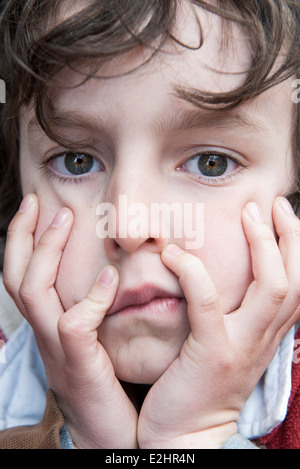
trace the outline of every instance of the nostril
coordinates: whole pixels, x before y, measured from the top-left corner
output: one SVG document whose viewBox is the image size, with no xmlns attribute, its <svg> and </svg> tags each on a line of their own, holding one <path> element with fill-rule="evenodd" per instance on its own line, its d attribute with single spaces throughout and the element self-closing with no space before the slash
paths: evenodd
<svg viewBox="0 0 300 469">
<path fill-rule="evenodd" d="M 148 243 L 152 243 L 156 241 L 155 240 L 154 238 L 148 238 L 147 241 Z"/>
</svg>

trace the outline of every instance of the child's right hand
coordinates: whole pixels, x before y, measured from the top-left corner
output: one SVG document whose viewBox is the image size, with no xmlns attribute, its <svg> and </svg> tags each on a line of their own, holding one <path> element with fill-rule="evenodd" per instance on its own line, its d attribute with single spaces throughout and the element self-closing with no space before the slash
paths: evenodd
<svg viewBox="0 0 300 469">
<path fill-rule="evenodd" d="M 77 447 L 88 448 L 137 448 L 136 432 L 137 422 L 137 412 L 116 378 L 112 364 L 106 352 L 97 339 L 97 330 L 114 299 L 118 284 L 118 273 L 114 267 L 108 266 L 103 270 L 86 298 L 65 313 L 55 288 L 55 283 L 60 260 L 72 228 L 73 214 L 70 209 L 62 209 L 34 248 L 33 236 L 36 228 L 38 217 L 38 201 L 36 195 L 29 195 L 12 221 L 8 230 L 4 266 L 4 285 L 14 300 L 20 311 L 33 328 L 37 342 L 45 367 L 48 385 L 54 391 L 58 404 L 64 415 L 72 440 Z M 31 199 L 31 203 L 24 211 L 23 209 Z"/>
</svg>

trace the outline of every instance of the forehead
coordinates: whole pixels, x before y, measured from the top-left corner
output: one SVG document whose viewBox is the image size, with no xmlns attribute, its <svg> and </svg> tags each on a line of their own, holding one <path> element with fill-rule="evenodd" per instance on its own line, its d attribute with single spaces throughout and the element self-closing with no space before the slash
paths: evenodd
<svg viewBox="0 0 300 469">
<path fill-rule="evenodd" d="M 178 8 L 177 17 L 172 35 L 177 40 L 169 39 L 158 52 L 153 53 L 157 45 L 156 40 L 149 46 L 136 47 L 130 52 L 112 59 L 102 66 L 98 75 L 107 78 L 123 77 L 122 84 L 129 83 L 131 78 L 138 84 L 144 83 L 147 76 L 155 76 L 155 72 L 161 71 L 164 76 L 166 82 L 171 82 L 173 86 L 181 85 L 189 88 L 193 87 L 208 93 L 217 92 L 228 92 L 243 82 L 246 76 L 246 72 L 251 64 L 251 51 L 245 31 L 236 23 L 226 21 L 219 16 L 192 4 L 188 1 L 183 1 Z M 86 70 L 79 68 L 77 77 L 71 70 L 69 73 L 65 71 L 57 77 L 58 84 L 74 85 L 82 80 L 81 72 L 85 74 Z M 112 84 L 116 83 L 116 78 Z"/>
<path fill-rule="evenodd" d="M 56 77 L 58 86 L 52 96 L 57 112 L 69 119 L 60 120 L 66 128 L 71 126 L 78 127 L 88 121 L 89 128 L 96 132 L 98 125 L 104 130 L 115 128 L 120 121 L 123 129 L 131 129 L 143 125 L 149 128 L 179 127 L 183 123 L 187 126 L 207 123 L 212 127 L 227 124 L 232 126 L 240 124 L 255 132 L 259 131 L 276 132 L 282 124 L 288 131 L 291 127 L 292 105 L 290 83 L 285 83 L 261 95 L 252 103 L 246 105 L 231 113 L 209 113 L 200 110 L 179 99 L 176 90 L 180 88 L 196 90 L 206 93 L 227 93 L 241 84 L 246 79 L 246 72 L 251 62 L 251 51 L 245 31 L 236 23 L 225 23 L 221 18 L 187 2 L 183 2 L 178 12 L 176 25 L 174 32 L 177 42 L 171 40 L 164 46 L 164 50 L 153 55 L 153 48 L 139 47 L 120 57 L 113 59 L 100 69 L 98 78 L 93 78 L 80 86 L 75 86 L 82 82 L 82 74 L 87 70 L 79 70 L 79 73 L 65 70 Z M 189 110 L 188 119 L 184 118 Z"/>
</svg>

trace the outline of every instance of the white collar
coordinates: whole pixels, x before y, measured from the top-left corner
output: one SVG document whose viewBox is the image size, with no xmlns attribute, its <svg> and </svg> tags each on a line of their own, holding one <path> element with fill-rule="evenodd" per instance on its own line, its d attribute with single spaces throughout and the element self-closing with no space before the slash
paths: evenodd
<svg viewBox="0 0 300 469">
<path fill-rule="evenodd" d="M 295 327 L 293 327 L 284 338 L 279 347 L 276 354 L 245 405 L 241 413 L 238 423 L 238 432 L 247 438 L 251 439 L 260 437 L 269 433 L 285 419 L 292 385 L 291 378 L 291 373 L 294 350 L 294 343 Z"/>
</svg>

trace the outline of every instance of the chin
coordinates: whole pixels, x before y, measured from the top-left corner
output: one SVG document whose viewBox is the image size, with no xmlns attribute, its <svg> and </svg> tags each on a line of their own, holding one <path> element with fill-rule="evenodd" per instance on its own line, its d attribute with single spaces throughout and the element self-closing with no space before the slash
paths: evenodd
<svg viewBox="0 0 300 469">
<path fill-rule="evenodd" d="M 118 379 L 129 383 L 140 384 L 147 384 L 152 385 L 159 379 L 179 355 L 182 346 L 182 342 L 175 344 L 160 343 L 160 346 L 154 348 L 149 346 L 149 341 L 145 339 L 143 348 L 139 347 L 131 350 L 126 350 L 127 354 L 123 353 L 111 354 L 111 359 Z"/>
<path fill-rule="evenodd" d="M 119 374 L 117 371 L 116 375 L 119 380 L 134 384 L 142 384 L 153 385 L 160 378 L 167 368 L 154 369 L 151 365 L 148 367 L 143 365 L 141 370 L 134 370 L 133 372 L 129 372 L 126 370 L 121 370 Z M 137 364 L 137 368 L 140 366 Z"/>
</svg>

